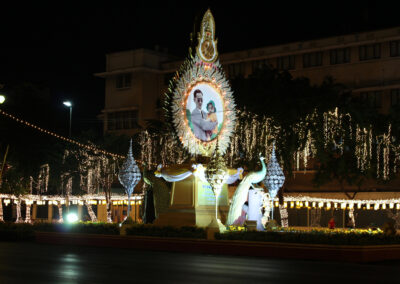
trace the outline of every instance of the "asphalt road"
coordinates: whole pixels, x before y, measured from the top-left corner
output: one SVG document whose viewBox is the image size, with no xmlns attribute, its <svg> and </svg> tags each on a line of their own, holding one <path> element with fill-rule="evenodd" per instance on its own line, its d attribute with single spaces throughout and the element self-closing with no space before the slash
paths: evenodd
<svg viewBox="0 0 400 284">
<path fill-rule="evenodd" d="M 341 263 L 274 259 L 212 255 L 171 253 L 167 252 L 140 251 L 127 249 L 123 249 L 45 245 L 33 243 L 14 243 L 0 242 L 0 283 L 122 283 L 181 283 L 292 283 L 398 283 L 400 267 L 400 261 L 370 264 Z"/>
</svg>

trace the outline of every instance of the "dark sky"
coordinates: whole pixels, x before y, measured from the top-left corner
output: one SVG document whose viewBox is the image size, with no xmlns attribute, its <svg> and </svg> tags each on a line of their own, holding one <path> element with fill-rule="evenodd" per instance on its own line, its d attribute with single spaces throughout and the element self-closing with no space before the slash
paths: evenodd
<svg viewBox="0 0 400 284">
<path fill-rule="evenodd" d="M 290 1 L 194 1 L 164 1 L 160 4 L 155 1 L 74 1 L 30 1 L 29 5 L 22 1 L 12 4 L 0 4 L 0 84 L 10 80 L 43 82 L 49 86 L 53 101 L 53 107 L 65 112 L 60 102 L 67 98 L 72 99 L 75 105 L 74 110 L 75 119 L 85 128 L 95 121 L 95 115 L 99 113 L 104 103 L 104 80 L 94 77 L 93 73 L 105 71 L 105 53 L 138 48 L 152 48 L 156 45 L 167 48 L 171 53 L 181 57 L 186 56 L 189 43 L 189 35 L 192 30 L 195 18 L 202 16 L 206 9 L 210 6 L 216 21 L 216 30 L 220 53 L 289 42 L 390 27 L 400 26 L 400 18 L 392 1 L 369 2 L 365 1 L 322 1 L 312 4 L 307 1 L 298 1 L 294 4 Z"/>
</svg>

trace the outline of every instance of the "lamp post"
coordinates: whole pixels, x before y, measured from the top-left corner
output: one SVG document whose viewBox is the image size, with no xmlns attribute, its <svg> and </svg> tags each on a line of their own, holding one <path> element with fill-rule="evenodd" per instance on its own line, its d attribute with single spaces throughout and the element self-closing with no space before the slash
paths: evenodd
<svg viewBox="0 0 400 284">
<path fill-rule="evenodd" d="M 5 100 L 6 99 L 4 95 L 0 95 L 0 104 L 3 104 Z"/>
<path fill-rule="evenodd" d="M 63 104 L 68 107 L 69 107 L 70 111 L 69 122 L 69 137 L 71 137 L 71 133 L 72 119 L 72 103 L 69 101 L 64 101 Z"/>
</svg>

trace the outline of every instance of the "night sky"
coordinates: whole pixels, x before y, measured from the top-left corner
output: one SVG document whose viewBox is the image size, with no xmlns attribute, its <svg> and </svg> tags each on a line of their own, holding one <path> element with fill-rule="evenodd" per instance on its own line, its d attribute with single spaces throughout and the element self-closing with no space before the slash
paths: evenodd
<svg viewBox="0 0 400 284">
<path fill-rule="evenodd" d="M 196 18 L 201 18 L 207 8 L 210 7 L 216 21 L 216 31 L 220 53 L 264 46 L 397 26 L 400 26 L 400 18 L 397 14 L 398 10 L 392 6 L 392 1 L 380 1 L 380 6 L 375 2 L 357 1 L 350 4 L 345 1 L 321 1 L 317 4 L 309 4 L 305 1 L 293 4 L 289 1 L 248 1 L 235 2 L 209 1 L 164 1 L 160 4 L 155 1 L 109 1 L 105 3 L 98 1 L 53 1 L 49 2 L 33 1 L 29 4 L 22 2 L 8 5 L 1 4 L 0 33 L 0 83 L 7 83 L 9 80 L 39 82 L 49 87 L 53 102 L 48 106 L 58 110 L 64 116 L 66 111 L 62 104 L 63 99 L 71 99 L 74 103 L 74 117 L 76 125 L 83 129 L 92 127 L 104 104 L 104 80 L 93 76 L 93 73 L 105 71 L 105 53 L 140 48 L 153 48 L 157 45 L 182 58 L 186 56 L 189 43 L 189 36 Z"/>
</svg>

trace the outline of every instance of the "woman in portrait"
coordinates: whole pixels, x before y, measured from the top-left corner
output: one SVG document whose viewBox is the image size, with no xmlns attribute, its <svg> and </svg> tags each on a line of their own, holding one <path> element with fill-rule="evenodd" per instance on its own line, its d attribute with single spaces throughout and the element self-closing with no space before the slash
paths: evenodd
<svg viewBox="0 0 400 284">
<path fill-rule="evenodd" d="M 217 123 L 214 129 L 209 131 L 206 131 L 206 134 L 207 140 L 211 140 L 213 135 L 218 133 L 218 121 L 216 113 L 216 109 L 215 104 L 213 100 L 210 100 L 207 104 L 207 109 L 208 113 L 207 114 L 207 120 L 211 122 L 217 122 Z"/>
</svg>

